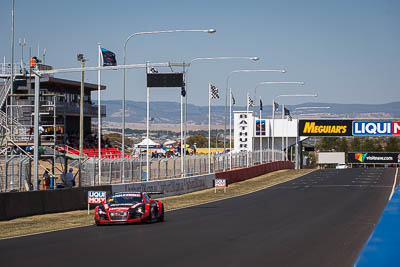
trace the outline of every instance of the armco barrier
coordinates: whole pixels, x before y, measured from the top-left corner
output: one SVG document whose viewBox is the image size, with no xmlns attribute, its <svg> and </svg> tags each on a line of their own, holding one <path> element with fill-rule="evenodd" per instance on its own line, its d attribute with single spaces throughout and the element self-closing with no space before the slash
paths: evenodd
<svg viewBox="0 0 400 267">
<path fill-rule="evenodd" d="M 87 187 L 77 188 L 37 191 L 23 192 L 16 192 L 0 193 L 0 220 L 8 220 L 20 217 L 43 214 L 69 211 L 87 208 L 88 191 L 106 191 L 108 197 L 111 193 L 111 185 L 106 186 Z"/>
<path fill-rule="evenodd" d="M 188 193 L 205 189 L 213 187 L 213 181 L 215 178 L 215 174 L 209 174 L 205 175 L 202 175 L 183 178 L 171 179 L 154 181 L 146 182 L 138 182 L 126 184 L 122 184 L 112 185 L 112 192 L 132 192 L 136 191 L 159 192 L 164 192 L 160 195 L 157 195 L 157 198 L 161 197 L 170 196 Z"/>
<path fill-rule="evenodd" d="M 228 183 L 229 184 L 245 180 L 265 174 L 271 172 L 284 169 L 294 169 L 294 163 L 287 161 L 278 161 L 276 162 L 266 163 L 246 168 L 236 169 L 223 172 L 218 172 L 214 175 L 218 179 L 227 179 Z"/>
</svg>

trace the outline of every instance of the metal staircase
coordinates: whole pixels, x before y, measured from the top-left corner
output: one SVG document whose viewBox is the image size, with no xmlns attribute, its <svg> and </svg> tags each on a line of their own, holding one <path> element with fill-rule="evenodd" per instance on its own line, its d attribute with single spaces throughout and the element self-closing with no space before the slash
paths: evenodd
<svg viewBox="0 0 400 267">
<path fill-rule="evenodd" d="M 5 82 L 2 88 L 1 87 L 0 96 L 0 109 L 2 108 L 4 104 L 11 89 L 11 78 L 7 78 Z"/>
</svg>

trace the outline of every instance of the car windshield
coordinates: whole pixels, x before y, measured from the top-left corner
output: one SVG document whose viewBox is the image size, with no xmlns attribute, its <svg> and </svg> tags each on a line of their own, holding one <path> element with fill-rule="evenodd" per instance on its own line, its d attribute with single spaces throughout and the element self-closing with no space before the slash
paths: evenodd
<svg viewBox="0 0 400 267">
<path fill-rule="evenodd" d="M 108 202 L 110 205 L 121 204 L 132 204 L 142 202 L 142 198 L 140 194 L 127 194 L 123 195 L 115 195 L 108 200 Z"/>
</svg>

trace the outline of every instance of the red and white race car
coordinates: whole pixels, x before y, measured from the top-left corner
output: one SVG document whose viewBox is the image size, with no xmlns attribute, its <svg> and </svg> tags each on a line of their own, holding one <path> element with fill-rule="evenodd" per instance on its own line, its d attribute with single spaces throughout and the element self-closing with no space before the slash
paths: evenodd
<svg viewBox="0 0 400 267">
<path fill-rule="evenodd" d="M 144 192 L 120 192 L 112 195 L 107 202 L 95 208 L 95 217 L 94 217 L 96 225 L 119 223 L 150 222 L 164 221 L 164 204 L 160 201 L 151 199 L 148 193 Z"/>
</svg>

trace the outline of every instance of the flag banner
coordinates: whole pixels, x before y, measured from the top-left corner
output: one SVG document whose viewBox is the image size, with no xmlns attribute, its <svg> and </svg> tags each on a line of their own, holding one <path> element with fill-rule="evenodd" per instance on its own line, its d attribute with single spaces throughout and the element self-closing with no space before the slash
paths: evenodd
<svg viewBox="0 0 400 267">
<path fill-rule="evenodd" d="M 248 106 L 250 107 L 254 107 L 254 101 L 250 98 L 252 97 L 248 96 Z"/>
<path fill-rule="evenodd" d="M 264 110 L 263 109 L 263 106 L 261 98 L 260 100 L 260 111 Z"/>
<path fill-rule="evenodd" d="M 232 105 L 235 105 L 236 102 L 234 97 L 232 93 Z"/>
<path fill-rule="evenodd" d="M 278 103 L 274 102 L 273 103 L 275 112 L 276 111 L 278 111 L 279 105 Z"/>
<path fill-rule="evenodd" d="M 181 88 L 181 96 L 184 97 L 186 96 L 186 90 L 184 86 L 182 87 Z"/>
<path fill-rule="evenodd" d="M 211 84 L 209 85 L 210 87 L 210 95 L 211 99 L 219 99 L 219 97 L 218 88 L 215 86 Z"/>
<path fill-rule="evenodd" d="M 284 108 L 284 115 L 287 116 L 285 115 L 290 116 L 290 111 L 288 109 Z"/>
<path fill-rule="evenodd" d="M 256 136 L 265 136 L 266 134 L 266 120 L 256 120 Z"/>
<path fill-rule="evenodd" d="M 114 53 L 104 48 L 101 48 L 101 50 L 103 58 L 103 66 L 116 66 L 117 64 L 116 58 Z"/>
</svg>

